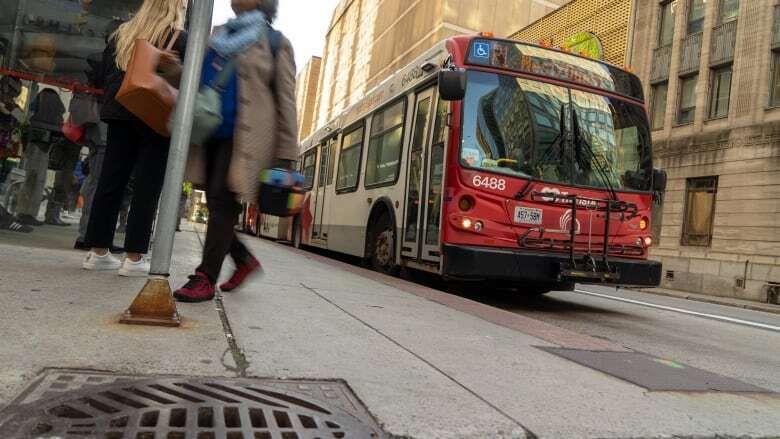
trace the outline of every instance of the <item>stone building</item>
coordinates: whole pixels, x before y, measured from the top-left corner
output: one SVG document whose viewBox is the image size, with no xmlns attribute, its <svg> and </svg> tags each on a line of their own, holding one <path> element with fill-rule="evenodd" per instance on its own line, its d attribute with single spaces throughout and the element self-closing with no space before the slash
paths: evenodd
<svg viewBox="0 0 780 439">
<path fill-rule="evenodd" d="M 327 36 L 321 70 L 318 98 L 315 110 L 317 126 L 321 126 L 351 104 L 363 97 L 365 93 L 399 68 L 405 65 L 437 42 L 456 34 L 472 33 L 478 31 L 491 31 L 498 35 L 507 35 L 554 10 L 569 0 L 342 0 L 335 10 Z"/>
<path fill-rule="evenodd" d="M 664 263 L 663 286 L 686 291 L 776 302 L 780 272 L 780 4 L 775 0 L 644 0 L 636 3 L 634 35 L 631 64 L 636 68 L 645 85 L 653 131 L 655 166 L 668 170 L 669 182 L 661 213 L 655 219 L 657 246 L 651 254 Z"/>
<path fill-rule="evenodd" d="M 298 74 L 296 80 L 296 105 L 299 110 L 298 119 L 298 130 L 299 140 L 306 138 L 314 131 L 315 126 L 314 109 L 318 92 L 321 61 L 321 57 L 312 57 Z"/>
<path fill-rule="evenodd" d="M 632 7 L 636 0 L 573 0 L 551 13 L 537 20 L 514 34 L 509 38 L 535 43 L 543 42 L 552 46 L 568 48 L 577 53 L 582 52 L 590 56 L 622 67 L 626 62 L 630 48 L 629 44 L 633 9 Z"/>
</svg>

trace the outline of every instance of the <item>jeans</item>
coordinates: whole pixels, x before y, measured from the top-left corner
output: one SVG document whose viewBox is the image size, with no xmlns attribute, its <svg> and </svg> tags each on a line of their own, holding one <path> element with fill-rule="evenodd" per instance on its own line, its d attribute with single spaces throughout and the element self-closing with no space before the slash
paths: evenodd
<svg viewBox="0 0 780 439">
<path fill-rule="evenodd" d="M 43 193 L 46 182 L 48 170 L 50 145 L 30 142 L 25 149 L 24 156 L 25 181 L 19 193 L 17 207 L 16 211 L 17 215 L 29 215 L 37 219 L 43 198 Z"/>
<path fill-rule="evenodd" d="M 252 258 L 250 252 L 239 240 L 235 232 L 234 227 L 238 222 L 241 206 L 236 200 L 236 195 L 229 190 L 227 180 L 232 154 L 233 146 L 232 138 L 227 140 L 213 140 L 207 143 L 206 148 L 207 153 L 206 170 L 207 183 L 206 188 L 207 205 L 209 212 L 209 218 L 201 265 L 196 270 L 206 274 L 213 283 L 217 281 L 226 256 L 229 254 L 237 267 L 243 265 Z"/>
<path fill-rule="evenodd" d="M 113 245 L 114 235 L 120 208 L 130 178 L 134 176 L 134 190 L 128 217 L 124 248 L 127 252 L 144 254 L 148 252 L 153 223 L 165 175 L 170 139 L 161 136 L 140 121 L 113 120 L 108 122 L 108 138 L 105 158 L 93 202 L 84 243 L 91 248 L 109 248 Z"/>
<path fill-rule="evenodd" d="M 84 199 L 84 204 L 82 210 L 82 214 L 79 225 L 79 229 L 77 241 L 82 243 L 85 238 L 93 202 L 106 153 L 106 147 L 102 146 L 98 146 L 93 149 L 88 159 L 89 167 L 90 171 L 84 182 L 81 190 L 81 194 Z"/>
</svg>

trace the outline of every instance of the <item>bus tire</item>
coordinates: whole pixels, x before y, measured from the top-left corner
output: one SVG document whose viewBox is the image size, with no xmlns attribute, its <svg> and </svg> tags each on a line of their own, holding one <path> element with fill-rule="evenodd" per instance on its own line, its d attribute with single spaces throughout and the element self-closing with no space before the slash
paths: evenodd
<svg viewBox="0 0 780 439">
<path fill-rule="evenodd" d="M 293 222 L 292 231 L 292 244 L 294 248 L 299 249 L 302 247 L 302 232 L 300 216 L 296 216 Z"/>
<path fill-rule="evenodd" d="M 370 226 L 369 243 L 369 262 L 372 269 L 383 274 L 396 275 L 398 271 L 398 267 L 395 262 L 395 248 L 396 240 L 390 217 L 385 213 L 378 217 L 376 222 Z"/>
</svg>

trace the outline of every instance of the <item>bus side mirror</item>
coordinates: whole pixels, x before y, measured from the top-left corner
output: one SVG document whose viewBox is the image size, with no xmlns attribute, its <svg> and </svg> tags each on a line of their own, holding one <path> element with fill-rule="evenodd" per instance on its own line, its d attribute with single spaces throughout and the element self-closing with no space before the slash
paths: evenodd
<svg viewBox="0 0 780 439">
<path fill-rule="evenodd" d="M 442 100 L 447 101 L 456 101 L 461 100 L 464 98 L 466 91 L 466 72 L 462 70 L 441 70 L 438 75 L 439 87 L 439 93 Z"/>
<path fill-rule="evenodd" d="M 665 192 L 667 185 L 667 175 L 666 171 L 658 169 L 653 169 L 653 191 L 658 192 Z"/>
</svg>

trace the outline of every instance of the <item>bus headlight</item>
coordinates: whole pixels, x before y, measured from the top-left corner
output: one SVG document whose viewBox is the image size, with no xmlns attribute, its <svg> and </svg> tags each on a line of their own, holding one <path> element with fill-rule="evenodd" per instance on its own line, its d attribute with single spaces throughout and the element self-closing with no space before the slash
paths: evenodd
<svg viewBox="0 0 780 439">
<path fill-rule="evenodd" d="M 653 241 L 652 237 L 648 236 L 644 238 L 644 243 L 646 247 L 651 247 L 653 243 Z"/>
<path fill-rule="evenodd" d="M 476 232 L 480 232 L 484 229 L 484 225 L 482 221 L 476 221 L 474 224 L 474 229 Z"/>
<path fill-rule="evenodd" d="M 471 229 L 472 224 L 472 220 L 468 218 L 463 218 L 462 222 L 461 224 L 464 229 Z"/>
<path fill-rule="evenodd" d="M 468 211 L 472 209 L 474 205 L 474 201 L 472 197 L 468 196 L 464 196 L 459 199 L 458 205 L 460 210 L 464 212 Z"/>
<path fill-rule="evenodd" d="M 639 229 L 643 231 L 647 229 L 649 224 L 649 222 L 648 218 L 644 217 L 640 220 L 639 225 Z"/>
</svg>

